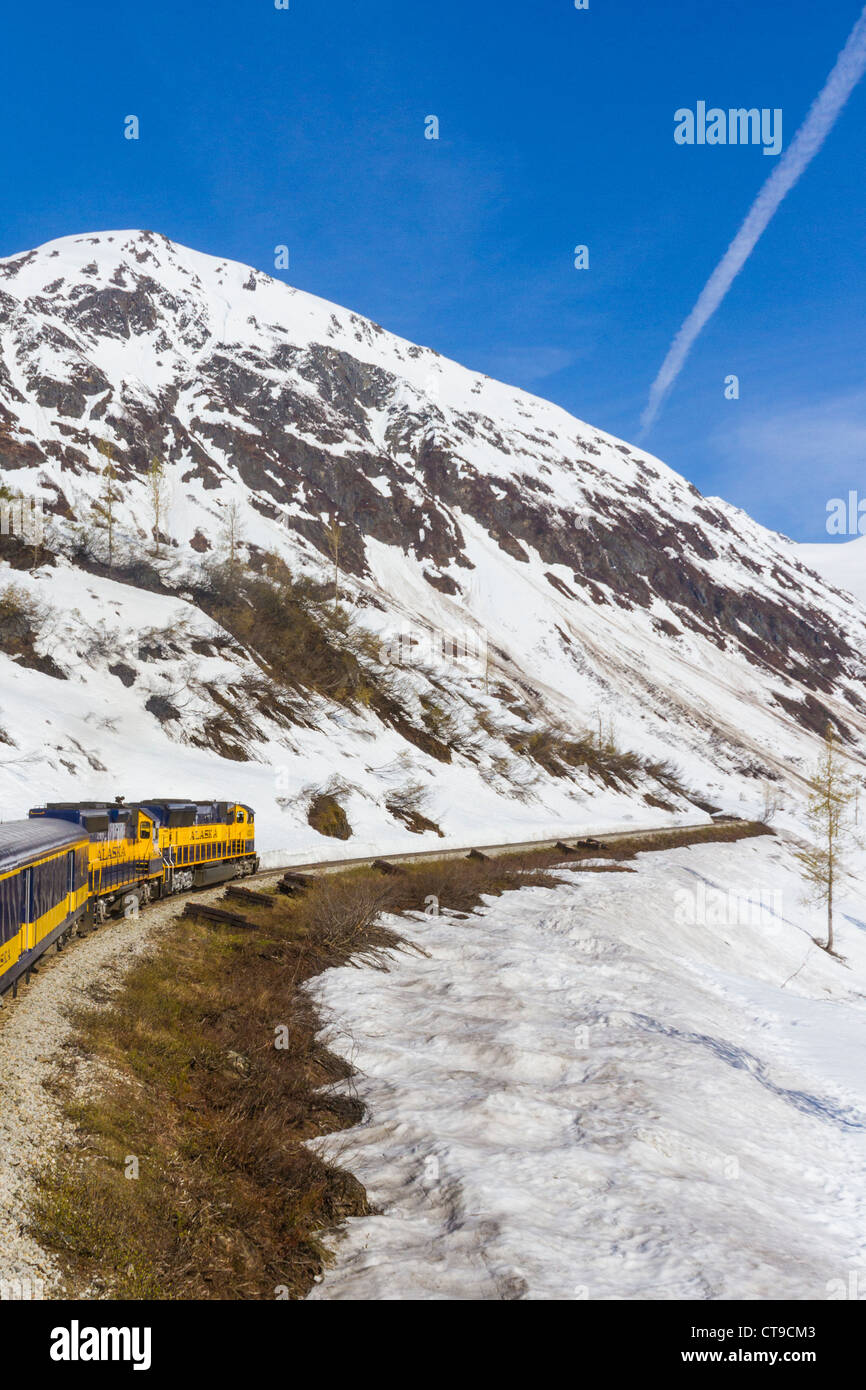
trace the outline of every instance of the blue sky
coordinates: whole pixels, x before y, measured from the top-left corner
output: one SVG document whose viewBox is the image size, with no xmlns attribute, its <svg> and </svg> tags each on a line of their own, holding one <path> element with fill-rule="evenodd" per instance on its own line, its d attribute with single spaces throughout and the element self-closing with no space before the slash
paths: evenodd
<svg viewBox="0 0 866 1390">
<path fill-rule="evenodd" d="M 149 227 L 202 251 L 242 260 L 378 320 L 389 329 L 557 402 L 596 425 L 634 440 L 650 385 L 676 332 L 775 162 L 758 147 L 677 146 L 673 138 L 675 109 L 697 104 L 783 108 L 786 146 L 818 93 L 862 8 L 858 0 L 704 0 L 690 7 L 670 0 L 593 0 L 584 12 L 567 0 L 451 0 L 292 0 L 286 12 L 268 0 L 63 4 L 51 1 L 4 16 L 2 255 L 60 236 L 106 228 Z M 719 493 L 797 539 L 825 539 L 826 501 L 856 488 L 866 497 L 866 148 L 866 82 L 852 97 L 825 146 L 781 208 L 693 353 L 645 444 L 708 493 Z M 290 270 L 274 272 L 274 246 L 290 246 Z M 740 378 L 740 400 L 725 400 L 724 380 L 732 372 Z M 576 244 L 590 246 L 590 270 L 572 266 Z M 123 139 L 124 116 L 140 118 L 139 141 Z M 440 140 L 424 140 L 424 117 L 439 117 Z"/>
</svg>

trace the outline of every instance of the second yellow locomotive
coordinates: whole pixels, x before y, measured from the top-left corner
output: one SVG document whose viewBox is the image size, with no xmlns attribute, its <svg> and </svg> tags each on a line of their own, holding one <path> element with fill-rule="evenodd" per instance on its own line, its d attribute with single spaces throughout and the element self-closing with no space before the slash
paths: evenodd
<svg viewBox="0 0 866 1390">
<path fill-rule="evenodd" d="M 155 798 L 128 804 L 121 797 L 113 804 L 101 802 L 49 803 L 46 807 L 30 809 L 29 817 L 66 821 L 88 836 L 88 881 L 91 898 L 90 911 L 95 922 L 156 898 L 256 872 L 259 862 L 255 850 L 253 809 L 241 803 Z"/>
</svg>

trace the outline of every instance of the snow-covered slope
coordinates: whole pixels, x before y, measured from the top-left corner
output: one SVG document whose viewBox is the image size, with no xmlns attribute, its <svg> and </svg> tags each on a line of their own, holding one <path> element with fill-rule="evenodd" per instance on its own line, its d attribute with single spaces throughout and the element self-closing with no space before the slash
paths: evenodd
<svg viewBox="0 0 866 1390">
<path fill-rule="evenodd" d="M 861 1299 L 866 1268 L 864 1168 L 866 1161 L 866 1057 L 861 982 L 866 961 L 862 897 L 840 902 L 837 923 L 848 969 L 813 944 L 823 925 L 801 907 L 798 868 L 781 840 L 760 839 L 638 856 L 635 873 L 597 875 L 563 869 L 563 886 L 508 893 L 468 918 L 450 914 L 397 922 L 397 929 L 424 950 L 395 952 L 387 971 L 330 970 L 311 986 L 326 1019 L 324 1041 L 354 1064 L 353 1091 L 368 1107 L 361 1125 L 316 1143 L 364 1183 L 376 1214 L 346 1221 L 332 1239 L 337 1259 L 312 1297 L 323 1299 Z"/>
<path fill-rule="evenodd" d="M 859 537 L 849 541 L 833 543 L 804 543 L 796 546 L 797 553 L 805 565 L 820 575 L 835 588 L 853 594 L 861 603 L 866 604 L 866 537 Z"/>
<path fill-rule="evenodd" d="M 673 761 L 700 798 L 733 811 L 757 811 L 768 778 L 792 806 L 818 734 L 831 716 L 857 759 L 866 745 L 862 674 L 866 612 L 805 568 L 792 544 L 721 501 L 706 499 L 662 462 L 529 395 L 466 370 L 351 313 L 236 264 L 201 255 L 150 232 L 109 232 L 63 239 L 0 263 L 0 463 L 9 492 L 42 498 L 50 518 L 40 567 L 16 537 L 0 537 L 1 582 L 16 589 L 0 616 L 0 791 L 5 814 L 21 814 L 34 800 L 69 795 L 237 795 L 257 806 L 262 846 L 302 856 L 323 841 L 306 820 L 311 797 L 331 786 L 355 831 L 346 852 L 422 843 L 393 812 L 396 791 L 414 787 L 425 814 L 451 841 L 697 815 L 688 800 L 643 767 L 629 781 L 563 762 L 550 741 L 592 732 L 600 748 Z M 234 547 L 254 573 L 277 554 L 294 574 L 325 583 L 333 572 L 329 517 L 340 522 L 340 597 L 364 643 L 375 699 L 335 698 L 326 689 L 287 698 L 251 632 L 228 634 L 208 598 L 208 570 Z M 146 475 L 154 455 L 164 461 L 170 494 L 163 504 L 157 555 Z M 118 494 L 110 557 L 105 517 L 106 453 L 112 452 Z"/>
</svg>

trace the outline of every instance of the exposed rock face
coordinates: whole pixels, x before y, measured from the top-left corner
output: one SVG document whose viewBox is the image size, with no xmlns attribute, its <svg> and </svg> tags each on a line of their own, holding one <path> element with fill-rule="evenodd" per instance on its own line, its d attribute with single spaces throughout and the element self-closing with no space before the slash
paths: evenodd
<svg viewBox="0 0 866 1390">
<path fill-rule="evenodd" d="M 173 563 L 160 569 L 164 588 L 183 583 L 198 558 L 219 551 L 229 503 L 239 506 L 249 555 L 278 550 L 293 569 L 332 573 L 329 517 L 341 523 L 339 570 L 347 598 L 378 618 L 374 624 L 466 625 L 485 631 L 496 674 L 523 679 L 535 708 L 571 723 L 615 702 L 618 718 L 676 751 L 682 740 L 712 765 L 723 757 L 748 767 L 758 747 L 773 765 L 805 755 L 808 744 L 785 744 L 791 726 L 813 735 L 831 716 L 852 745 L 863 733 L 864 611 L 801 566 L 790 543 L 719 500 L 705 498 L 664 464 L 533 397 L 472 373 L 353 314 L 232 263 L 201 256 L 150 232 L 119 232 L 69 238 L 0 262 L 0 462 L 7 487 L 38 492 L 58 522 L 61 553 L 99 495 L 107 445 L 112 453 L 125 547 L 152 548 L 145 475 L 155 455 L 164 461 L 173 499 L 159 526 Z M 184 715 L 170 696 L 152 691 L 146 706 L 168 729 Z M 135 673 L 115 663 L 116 678 L 131 686 Z M 730 754 L 745 738 L 746 755 Z"/>
</svg>

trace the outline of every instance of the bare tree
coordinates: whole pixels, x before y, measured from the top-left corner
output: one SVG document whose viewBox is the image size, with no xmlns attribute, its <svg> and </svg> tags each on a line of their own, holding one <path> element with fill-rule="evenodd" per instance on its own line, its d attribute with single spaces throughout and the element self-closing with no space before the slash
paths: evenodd
<svg viewBox="0 0 866 1390">
<path fill-rule="evenodd" d="M 336 515 L 331 513 L 326 531 L 329 546 L 334 562 L 334 609 L 338 607 L 339 587 L 339 554 L 343 528 Z"/>
<path fill-rule="evenodd" d="M 805 899 L 818 905 L 827 904 L 827 942 L 823 949 L 833 952 L 833 919 L 835 896 L 851 875 L 845 857 L 854 842 L 851 820 L 855 789 L 851 779 L 844 774 L 838 747 L 838 737 L 829 721 L 825 732 L 824 747 L 812 775 L 808 780 L 809 792 L 806 816 L 814 839 L 813 843 L 796 852 L 806 885 Z"/>
<path fill-rule="evenodd" d="M 222 535 L 229 571 L 233 574 L 238 564 L 239 551 L 244 539 L 241 508 L 236 500 L 232 500 L 225 509 L 223 519 Z"/>
<path fill-rule="evenodd" d="M 764 779 L 763 784 L 763 802 L 761 818 L 763 823 L 769 825 L 773 820 L 781 808 L 781 799 L 778 791 L 770 779 Z"/>
<path fill-rule="evenodd" d="M 98 448 L 100 453 L 105 457 L 106 462 L 101 472 L 101 480 L 99 493 L 92 506 L 93 520 L 105 530 L 108 550 L 108 565 L 110 569 L 113 564 L 114 536 L 116 524 L 116 505 L 121 499 L 120 494 L 115 485 L 117 474 L 114 462 L 114 446 L 107 441 L 100 441 Z"/>
<path fill-rule="evenodd" d="M 149 467 L 147 477 L 147 483 L 151 515 L 153 522 L 153 532 L 155 547 L 154 553 L 158 556 L 160 549 L 160 525 L 167 501 L 167 483 L 165 466 L 163 462 L 158 456 L 154 454 Z"/>
</svg>

